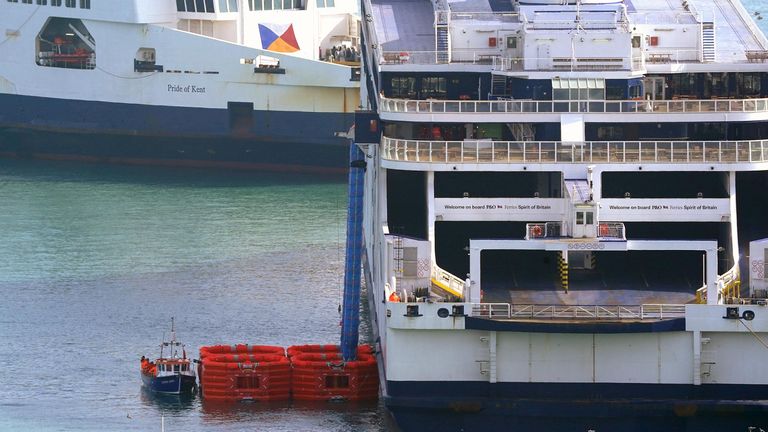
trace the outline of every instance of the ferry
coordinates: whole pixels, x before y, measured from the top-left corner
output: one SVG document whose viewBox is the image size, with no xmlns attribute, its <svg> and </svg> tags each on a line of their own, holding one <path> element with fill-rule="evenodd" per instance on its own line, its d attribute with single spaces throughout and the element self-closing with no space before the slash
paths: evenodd
<svg viewBox="0 0 768 432">
<path fill-rule="evenodd" d="M 739 0 L 465 0 L 362 0 L 363 83 L 351 158 L 350 191 L 361 189 L 361 258 L 379 360 L 383 400 L 404 430 L 507 430 L 510 416 L 636 417 L 650 415 L 680 417 L 705 415 L 768 416 L 768 169 L 768 41 Z"/>
<path fill-rule="evenodd" d="M 154 362 L 142 355 L 141 362 L 141 376 L 144 387 L 154 393 L 176 395 L 193 395 L 197 388 L 197 384 L 195 371 L 186 353 L 185 345 L 176 340 L 175 325 L 172 317 L 170 340 L 164 340 L 160 345 L 160 355 Z"/>
<path fill-rule="evenodd" d="M 349 141 L 344 137 L 351 127 L 359 98 L 359 13 L 354 0 L 131 0 L 118 2 L 103 0 L 3 0 L 0 4 L 0 150 L 0 157 L 34 158 L 153 165 L 282 170 L 302 172 L 344 172 Z"/>
</svg>

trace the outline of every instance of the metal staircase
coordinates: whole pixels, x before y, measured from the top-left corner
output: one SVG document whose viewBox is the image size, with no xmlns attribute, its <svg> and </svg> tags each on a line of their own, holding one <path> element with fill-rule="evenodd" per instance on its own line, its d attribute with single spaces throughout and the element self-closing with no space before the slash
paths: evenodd
<svg viewBox="0 0 768 432">
<path fill-rule="evenodd" d="M 702 62 L 716 62 L 716 48 L 715 25 L 713 21 L 709 21 L 707 22 L 702 22 L 702 30 L 701 34 L 702 40 Z"/>
<path fill-rule="evenodd" d="M 528 123 L 515 123 L 513 124 L 507 123 L 507 126 L 513 135 L 516 141 L 531 141 L 535 139 L 535 131 L 532 125 Z"/>
</svg>

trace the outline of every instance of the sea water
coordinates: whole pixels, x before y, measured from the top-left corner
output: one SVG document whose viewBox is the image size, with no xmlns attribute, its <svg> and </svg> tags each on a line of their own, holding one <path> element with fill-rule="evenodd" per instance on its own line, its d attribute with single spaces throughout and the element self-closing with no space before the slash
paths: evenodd
<svg viewBox="0 0 768 432">
<path fill-rule="evenodd" d="M 138 367 L 140 356 L 158 357 L 160 340 L 169 333 L 171 316 L 176 318 L 178 338 L 187 344 L 188 355 L 196 357 L 200 345 L 240 343 L 288 345 L 312 343 L 338 344 L 343 268 L 347 182 L 342 178 L 32 162 L 0 161 L 0 427 L 1 431 L 159 431 L 164 420 L 166 431 L 316 431 L 381 431 L 390 425 L 380 404 L 238 404 L 235 409 L 212 408 L 198 399 L 159 398 L 142 390 Z M 370 333 L 363 318 L 362 337 Z"/>
</svg>

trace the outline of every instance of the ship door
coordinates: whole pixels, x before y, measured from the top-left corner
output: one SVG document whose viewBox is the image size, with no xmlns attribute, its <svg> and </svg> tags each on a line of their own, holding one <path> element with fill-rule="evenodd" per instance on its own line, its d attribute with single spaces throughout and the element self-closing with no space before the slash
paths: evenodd
<svg viewBox="0 0 768 432">
<path fill-rule="evenodd" d="M 666 99 L 665 94 L 665 79 L 662 77 L 646 77 L 644 80 L 645 95 L 645 99 L 656 100 L 662 100 Z"/>
<path fill-rule="evenodd" d="M 579 206 L 574 209 L 573 238 L 595 238 L 597 233 L 596 227 L 595 206 Z"/>
<path fill-rule="evenodd" d="M 538 45 L 537 56 L 538 61 L 537 61 L 539 69 L 544 70 L 548 70 L 552 68 L 552 59 L 550 55 L 550 45 L 547 43 L 542 43 Z"/>
<path fill-rule="evenodd" d="M 504 44 L 504 57 L 511 60 L 510 61 L 513 65 L 520 63 L 522 57 L 520 44 L 521 40 L 517 33 L 502 33 L 500 35 L 502 40 Z"/>
</svg>

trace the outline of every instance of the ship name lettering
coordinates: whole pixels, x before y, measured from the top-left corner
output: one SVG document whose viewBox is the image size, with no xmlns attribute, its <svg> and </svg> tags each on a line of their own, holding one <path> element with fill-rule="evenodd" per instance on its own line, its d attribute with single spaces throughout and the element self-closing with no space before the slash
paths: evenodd
<svg viewBox="0 0 768 432">
<path fill-rule="evenodd" d="M 167 88 L 167 92 L 174 93 L 206 93 L 206 88 L 194 85 L 190 85 L 184 86 L 177 84 L 168 84 Z"/>
</svg>

